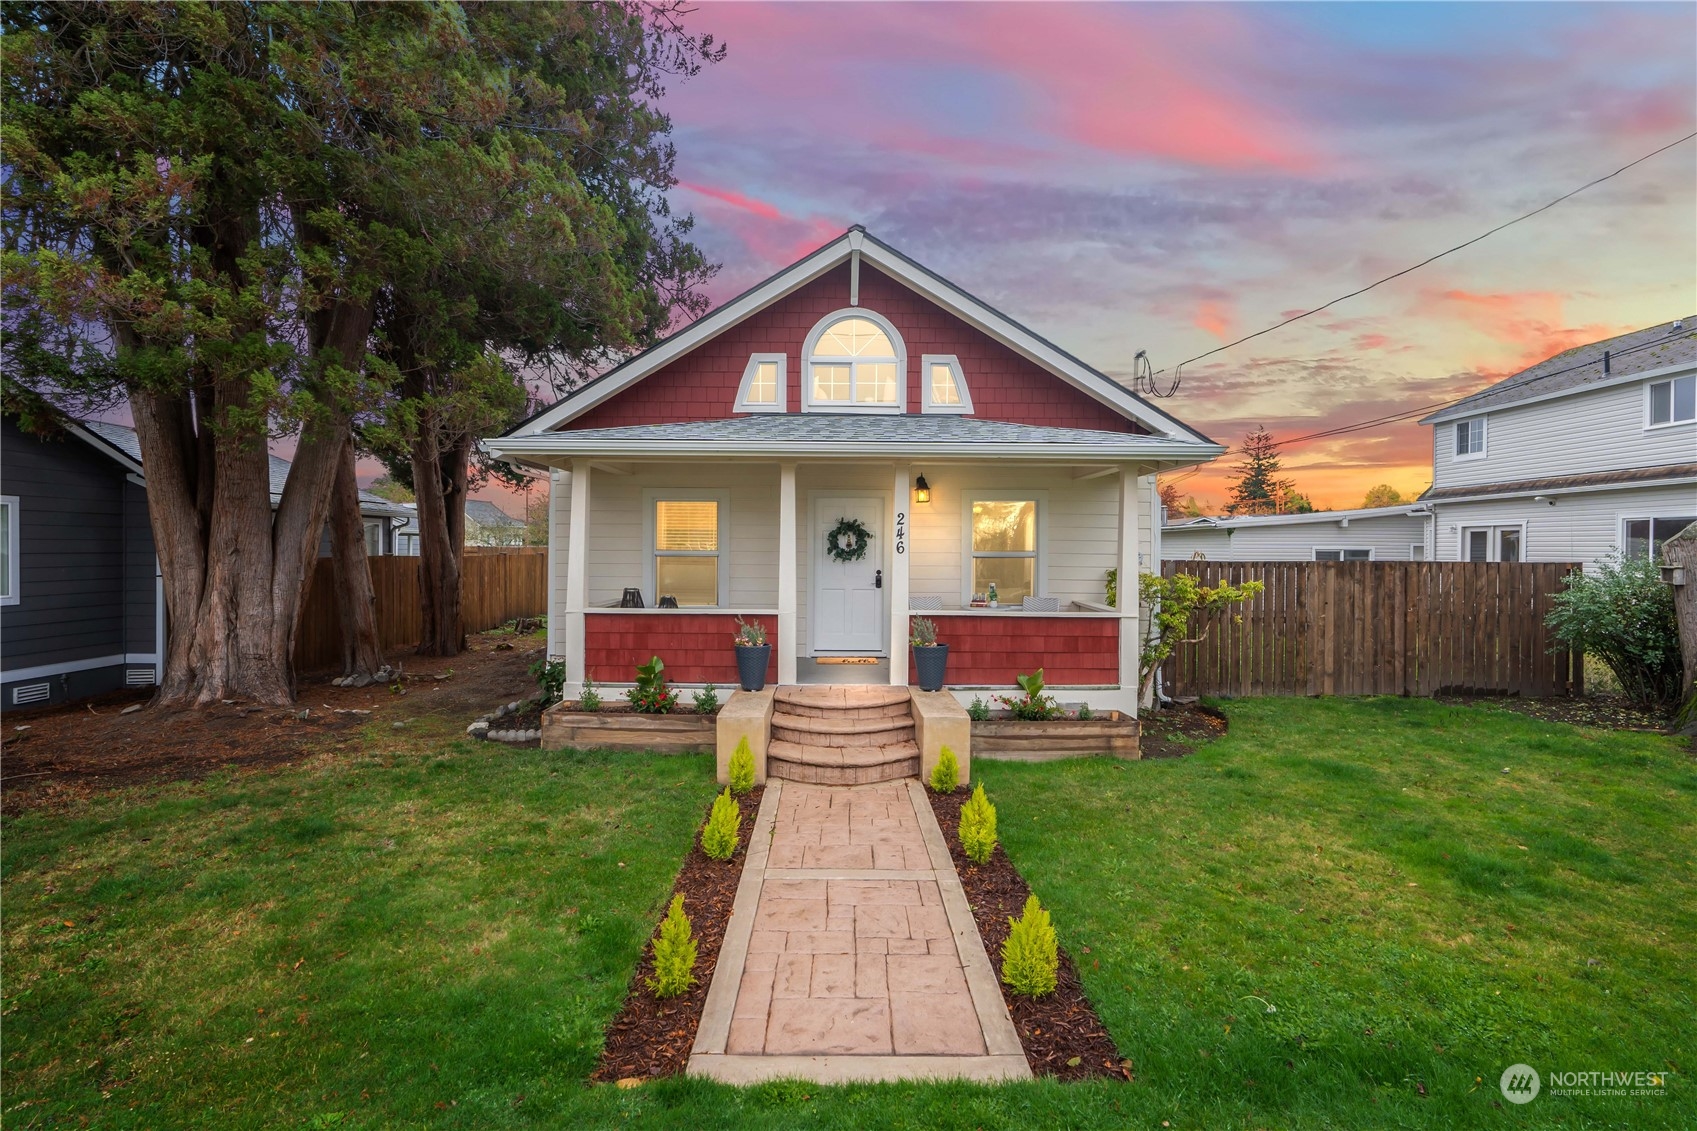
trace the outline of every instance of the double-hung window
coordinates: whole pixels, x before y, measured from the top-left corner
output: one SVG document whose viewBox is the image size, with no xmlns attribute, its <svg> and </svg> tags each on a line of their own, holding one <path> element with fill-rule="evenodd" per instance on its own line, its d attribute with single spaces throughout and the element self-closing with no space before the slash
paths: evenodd
<svg viewBox="0 0 1697 1131">
<path fill-rule="evenodd" d="M 19 603 L 19 515 L 18 498 L 14 496 L 0 496 L 0 605 L 10 605 Z"/>
<path fill-rule="evenodd" d="M 1648 415 L 1650 427 L 1655 427 L 1697 420 L 1697 374 L 1690 374 L 1668 380 L 1650 383 L 1648 387 Z"/>
<path fill-rule="evenodd" d="M 906 406 L 906 357 L 904 348 L 892 325 L 872 312 L 853 309 L 828 316 L 807 336 L 805 360 L 805 408 L 816 411 L 871 412 L 901 412 Z"/>
<path fill-rule="evenodd" d="M 1623 521 L 1623 549 L 1627 558 L 1648 558 L 1653 561 L 1660 559 L 1663 543 L 1697 520 L 1697 515 L 1680 517 L 1648 518 L 1629 518 Z"/>
<path fill-rule="evenodd" d="M 728 575 L 721 557 L 726 538 L 727 496 L 722 492 L 694 490 L 646 491 L 648 507 L 649 591 L 655 606 L 671 596 L 679 607 L 711 607 L 723 604 Z"/>
<path fill-rule="evenodd" d="M 1455 459 L 1469 459 L 1482 458 L 1485 453 L 1486 434 L 1485 429 L 1485 418 L 1481 416 L 1455 422 Z"/>
<path fill-rule="evenodd" d="M 986 595 L 994 583 L 1000 605 L 1017 604 L 1028 596 L 1039 596 L 1043 581 L 1040 555 L 1039 498 L 1011 493 L 967 495 L 966 549 L 970 564 L 966 597 Z"/>
</svg>

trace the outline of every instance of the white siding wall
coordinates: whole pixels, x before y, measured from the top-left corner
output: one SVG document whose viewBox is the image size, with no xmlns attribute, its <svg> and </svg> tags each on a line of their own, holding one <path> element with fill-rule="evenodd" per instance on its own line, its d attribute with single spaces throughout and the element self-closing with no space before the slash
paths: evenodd
<svg viewBox="0 0 1697 1131">
<path fill-rule="evenodd" d="M 1199 549 L 1209 561 L 1312 561 L 1314 549 L 1372 549 L 1374 561 L 1410 560 L 1412 545 L 1424 545 L 1426 520 L 1418 516 L 1397 515 L 1363 519 L 1353 518 L 1347 528 L 1331 521 L 1246 526 L 1229 530 L 1193 530 L 1166 528 L 1162 535 L 1162 550 L 1165 560 L 1189 559 Z"/>
<path fill-rule="evenodd" d="M 1646 382 L 1633 382 L 1537 403 L 1504 408 L 1487 414 L 1485 457 L 1457 460 L 1454 420 L 1434 425 L 1434 488 L 1441 489 L 1697 461 L 1697 422 L 1653 429 L 1646 428 Z"/>
<path fill-rule="evenodd" d="M 910 593 L 942 596 L 945 608 L 960 604 L 964 491 L 1035 491 L 1044 502 L 1040 516 L 1045 595 L 1070 600 L 1103 601 L 1107 570 L 1117 565 L 1119 494 L 1117 474 L 1078 481 L 1069 470 L 1008 465 L 926 465 L 916 461 L 912 474 L 925 474 L 933 492 L 930 504 L 910 505 Z M 778 467 L 774 464 L 636 465 L 628 476 L 593 470 L 590 489 L 589 604 L 616 603 L 625 586 L 645 583 L 644 488 L 724 488 L 730 495 L 729 529 L 725 533 L 725 562 L 730 571 L 730 600 L 733 608 L 777 608 Z M 893 501 L 891 464 L 801 464 L 797 472 L 798 643 L 805 655 L 813 547 L 813 499 L 821 494 L 866 492 Z M 563 623 L 571 504 L 570 474 L 559 474 L 550 495 L 552 562 L 551 613 Z M 1148 484 L 1145 479 L 1137 492 L 1140 560 L 1147 569 L 1150 545 Z M 873 547 L 883 569 L 890 569 L 888 530 Z"/>
<path fill-rule="evenodd" d="M 1437 505 L 1436 559 L 1450 561 L 1460 560 L 1459 531 L 1470 526 L 1524 524 L 1523 552 L 1527 561 L 1576 561 L 1594 564 L 1619 547 L 1622 520 L 1629 517 L 1671 517 L 1697 513 L 1697 487 L 1689 485 L 1648 487 L 1558 495 L 1555 507 L 1526 498 Z"/>
</svg>

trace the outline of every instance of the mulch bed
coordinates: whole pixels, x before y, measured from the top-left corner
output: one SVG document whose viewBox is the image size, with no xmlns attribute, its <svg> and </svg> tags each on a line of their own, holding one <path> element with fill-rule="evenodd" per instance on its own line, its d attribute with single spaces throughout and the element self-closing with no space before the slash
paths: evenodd
<svg viewBox="0 0 1697 1131">
<path fill-rule="evenodd" d="M 1143 758 L 1175 758 L 1191 754 L 1199 744 L 1224 736 L 1229 726 L 1224 712 L 1200 703 L 1189 702 L 1176 704 L 1159 710 L 1140 715 L 1140 749 Z"/>
<path fill-rule="evenodd" d="M 623 1008 L 606 1032 L 602 1058 L 592 1078 L 601 1082 L 682 1074 L 687 1065 L 732 909 L 764 787 L 758 786 L 738 800 L 741 808 L 740 844 L 730 861 L 711 860 L 701 849 L 698 836 L 684 862 L 672 893 L 665 898 L 667 909 L 674 894 L 681 894 L 697 943 L 696 986 L 683 995 L 663 1001 L 655 998 L 646 983 L 653 974 L 652 938 L 658 938 L 659 920 L 636 968 Z M 711 808 L 710 802 L 703 813 L 702 824 Z"/>
<path fill-rule="evenodd" d="M 1033 1073 L 1066 1081 L 1103 1077 L 1132 1080 L 1132 1063 L 1122 1057 L 1085 994 L 1072 959 L 1064 949 L 1060 950 L 1056 992 L 1038 999 L 1012 994 L 1004 983 L 1000 987 Z M 986 865 L 975 865 L 965 856 L 958 839 L 959 811 L 970 795 L 965 788 L 940 796 L 926 789 L 989 955 L 999 977 L 1001 951 L 1009 933 L 1009 918 L 1020 916 L 1031 890 L 998 844 Z"/>
</svg>

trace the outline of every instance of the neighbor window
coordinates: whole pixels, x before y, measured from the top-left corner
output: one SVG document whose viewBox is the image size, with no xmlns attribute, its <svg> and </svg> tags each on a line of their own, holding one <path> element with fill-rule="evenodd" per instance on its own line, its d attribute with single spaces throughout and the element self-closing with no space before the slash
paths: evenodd
<svg viewBox="0 0 1697 1131">
<path fill-rule="evenodd" d="M 363 524 L 365 549 L 367 556 L 380 556 L 382 552 L 382 522 L 368 520 Z"/>
<path fill-rule="evenodd" d="M 923 355 L 921 369 L 923 384 L 923 411 L 927 413 L 946 414 L 970 414 L 973 410 L 970 396 L 963 376 L 959 359 L 954 355 Z"/>
<path fill-rule="evenodd" d="M 653 501 L 653 593 L 656 606 L 665 597 L 673 597 L 679 607 L 717 606 L 720 602 L 721 582 L 721 520 L 725 506 L 720 499 L 695 497 L 691 498 L 660 498 Z"/>
<path fill-rule="evenodd" d="M 1409 560 L 1414 561 L 1422 561 L 1426 560 L 1425 544 L 1410 544 L 1410 551 Z"/>
<path fill-rule="evenodd" d="M 1462 531 L 1461 545 L 1463 560 L 1474 562 L 1516 562 L 1522 560 L 1522 529 L 1519 525 L 1467 528 Z"/>
<path fill-rule="evenodd" d="M 970 593 L 987 595 L 991 585 L 995 584 L 999 604 L 1018 604 L 1025 597 L 1039 595 L 1038 546 L 1038 502 L 1032 498 L 982 497 L 970 499 L 969 548 L 971 562 Z"/>
<path fill-rule="evenodd" d="M 1315 561 L 1372 561 L 1372 549 L 1365 549 L 1353 548 L 1351 549 L 1317 549 L 1313 551 Z"/>
<path fill-rule="evenodd" d="M 892 326 L 868 312 L 837 313 L 824 321 L 809 335 L 806 382 L 808 407 L 852 411 L 899 411 L 905 403 L 905 355 Z"/>
<path fill-rule="evenodd" d="M 1623 524 L 1624 543 L 1623 548 L 1626 557 L 1660 559 L 1663 543 L 1697 520 L 1697 516 L 1681 517 L 1626 519 Z"/>
<path fill-rule="evenodd" d="M 0 497 L 0 605 L 18 604 L 19 599 L 18 571 L 19 562 L 18 498 L 11 496 Z"/>
<path fill-rule="evenodd" d="M 752 354 L 746 367 L 733 411 L 744 412 L 784 412 L 787 407 L 786 355 L 782 354 Z"/>
<path fill-rule="evenodd" d="M 1462 458 L 1482 456 L 1485 451 L 1485 417 L 1479 417 L 1455 422 L 1455 454 L 1457 458 Z"/>
<path fill-rule="evenodd" d="M 1697 420 L 1697 374 L 1649 384 L 1649 423 L 1653 426 Z"/>
</svg>

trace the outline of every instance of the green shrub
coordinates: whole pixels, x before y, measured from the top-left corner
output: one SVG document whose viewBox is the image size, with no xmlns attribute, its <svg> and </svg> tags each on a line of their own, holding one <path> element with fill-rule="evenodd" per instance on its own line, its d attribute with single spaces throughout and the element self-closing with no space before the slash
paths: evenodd
<svg viewBox="0 0 1697 1131">
<path fill-rule="evenodd" d="M 963 850 L 969 859 L 978 864 L 985 864 L 989 859 L 997 843 L 996 814 L 994 806 L 989 803 L 980 783 L 974 790 L 969 800 L 962 806 L 959 824 L 959 836 Z"/>
<path fill-rule="evenodd" d="M 935 647 L 938 642 L 935 622 L 928 618 L 918 617 L 913 619 L 910 631 L 910 642 L 913 647 Z"/>
<path fill-rule="evenodd" d="M 592 681 L 586 676 L 578 703 L 578 710 L 584 712 L 597 712 L 601 710 L 603 702 Z"/>
<path fill-rule="evenodd" d="M 732 797 L 728 787 L 714 802 L 709 818 L 701 834 L 701 845 L 704 852 L 711 858 L 722 861 L 729 860 L 736 850 L 740 841 L 740 806 Z"/>
<path fill-rule="evenodd" d="M 1050 696 L 1043 693 L 1044 683 L 1044 670 L 1040 668 L 1035 673 L 1016 675 L 1016 682 L 1025 694 L 1018 696 L 996 696 L 997 700 L 1007 707 L 1015 719 L 1034 721 L 1053 719 L 1064 715 L 1064 709 Z"/>
<path fill-rule="evenodd" d="M 980 696 L 975 696 L 973 701 L 967 708 L 967 713 L 972 721 L 988 721 L 991 714 L 990 708 Z"/>
<path fill-rule="evenodd" d="M 1078 708 L 1077 717 L 1080 721 L 1089 721 L 1095 718 L 1094 712 L 1087 702 Z"/>
<path fill-rule="evenodd" d="M 1143 642 L 1140 651 L 1140 696 L 1151 695 L 1157 670 L 1181 645 L 1198 643 L 1205 639 L 1214 622 L 1212 615 L 1232 605 L 1244 603 L 1261 594 L 1265 587 L 1262 581 L 1247 581 L 1237 587 L 1223 582 L 1212 588 L 1205 587 L 1194 574 L 1178 572 L 1169 577 L 1143 572 L 1138 579 L 1141 608 L 1144 612 Z M 1190 635 L 1192 619 L 1202 617 L 1194 636 Z M 1233 613 L 1232 620 L 1241 623 L 1241 615 Z"/>
<path fill-rule="evenodd" d="M 957 757 L 950 746 L 945 745 L 941 749 L 938 760 L 930 776 L 930 785 L 933 791 L 940 794 L 952 793 L 959 785 L 959 766 Z"/>
<path fill-rule="evenodd" d="M 634 711 L 639 713 L 656 714 L 670 713 L 675 709 L 678 697 L 677 691 L 668 687 L 663 674 L 664 665 L 660 657 L 654 656 L 649 663 L 638 667 L 635 686 L 626 694 Z"/>
<path fill-rule="evenodd" d="M 698 714 L 710 714 L 717 711 L 720 706 L 715 684 L 709 683 L 693 694 L 693 703 Z"/>
<path fill-rule="evenodd" d="M 541 705 L 545 708 L 561 700 L 566 679 L 566 665 L 564 661 L 544 659 L 538 661 L 529 668 L 529 674 L 535 681 L 540 691 Z"/>
<path fill-rule="evenodd" d="M 1615 675 L 1623 692 L 1637 705 L 1652 707 L 1672 706 L 1680 702 L 1682 661 L 1671 588 L 1661 581 L 1659 566 L 1648 558 L 1623 558 L 1614 554 L 1590 572 L 1575 570 L 1564 579 L 1566 589 L 1553 597 L 1553 610 L 1545 620 L 1561 647 L 1599 657 Z"/>
<path fill-rule="evenodd" d="M 729 787 L 732 792 L 738 795 L 746 794 L 751 791 L 755 783 L 755 766 L 748 740 L 746 736 L 740 738 L 728 764 Z"/>
<path fill-rule="evenodd" d="M 692 935 L 692 926 L 683 909 L 684 899 L 680 893 L 673 898 L 668 914 L 662 922 L 659 936 L 653 942 L 654 974 L 646 983 L 658 999 L 682 995 L 696 983 L 693 971 L 697 954 L 697 944 Z"/>
<path fill-rule="evenodd" d="M 1058 963 L 1058 943 L 1049 912 L 1041 907 L 1035 894 L 1030 894 L 1019 919 L 1010 918 L 1010 933 L 1004 945 L 1001 977 L 1014 993 L 1038 998 L 1055 991 L 1057 985 Z"/>
</svg>

